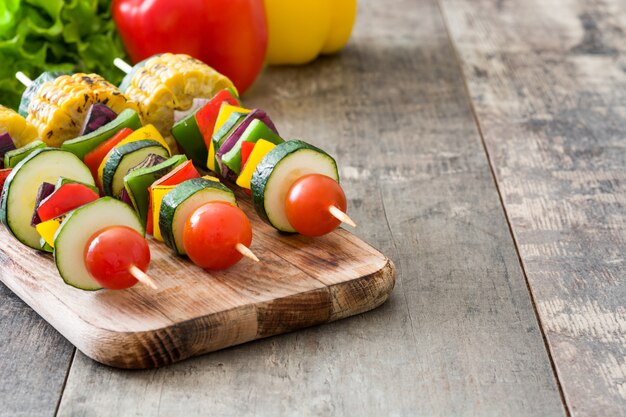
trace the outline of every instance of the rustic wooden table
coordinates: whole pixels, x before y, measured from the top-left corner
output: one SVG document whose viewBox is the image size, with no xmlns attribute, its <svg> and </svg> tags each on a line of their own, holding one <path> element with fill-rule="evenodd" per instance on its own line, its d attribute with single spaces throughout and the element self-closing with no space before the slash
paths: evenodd
<svg viewBox="0 0 626 417">
<path fill-rule="evenodd" d="M 121 371 L 97 364 L 80 353 L 13 294 L 0 284 L 0 416 L 274 416 L 329 415 L 346 416 L 425 415 L 564 416 L 626 415 L 626 1 L 591 2 L 582 0 L 395 0 L 391 2 L 361 0 L 357 26 L 349 47 L 341 54 L 301 68 L 271 68 L 246 98 L 246 104 L 265 108 L 288 136 L 310 138 L 337 157 L 350 200 L 350 213 L 360 225 L 356 233 L 388 254 L 398 266 L 398 283 L 390 300 L 377 310 L 339 322 L 243 345 L 154 371 Z"/>
</svg>

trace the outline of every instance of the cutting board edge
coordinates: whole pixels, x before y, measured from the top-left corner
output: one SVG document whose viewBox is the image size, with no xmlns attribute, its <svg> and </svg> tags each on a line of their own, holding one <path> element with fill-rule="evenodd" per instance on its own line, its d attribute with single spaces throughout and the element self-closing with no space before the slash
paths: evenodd
<svg viewBox="0 0 626 417">
<path fill-rule="evenodd" d="M 249 342 L 313 326 L 332 322 L 372 310 L 383 304 L 389 297 L 395 285 L 396 277 L 396 269 L 394 263 L 387 257 L 386 262 L 381 269 L 370 274 L 347 281 L 273 300 L 270 302 L 291 302 L 307 306 L 311 298 L 328 298 L 328 306 L 321 308 L 312 317 L 278 330 L 258 332 L 262 325 L 259 321 L 260 307 L 264 307 L 268 302 L 246 305 L 220 312 L 198 317 L 166 327 L 140 332 L 119 332 L 93 327 L 86 333 L 84 328 L 81 334 L 90 333 L 89 339 L 76 335 L 68 335 L 63 332 L 64 336 L 84 354 L 97 362 L 116 368 L 131 369 L 149 369 L 169 365 L 193 357 Z M 198 334 L 198 329 L 204 329 L 198 343 L 175 343 L 176 340 L 185 340 L 180 335 L 191 334 Z M 311 316 L 311 311 L 302 311 L 307 317 Z M 133 349 L 134 354 L 129 355 L 129 348 Z M 281 318 L 274 315 L 273 320 Z"/>
</svg>

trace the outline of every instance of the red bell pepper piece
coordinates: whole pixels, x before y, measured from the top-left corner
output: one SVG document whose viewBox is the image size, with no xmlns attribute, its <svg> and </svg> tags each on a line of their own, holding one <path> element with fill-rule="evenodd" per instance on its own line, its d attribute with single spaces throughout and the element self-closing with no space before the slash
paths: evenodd
<svg viewBox="0 0 626 417">
<path fill-rule="evenodd" d="M 251 142 L 243 142 L 241 145 L 241 171 L 244 168 L 253 149 L 256 144 L 257 143 Z"/>
<path fill-rule="evenodd" d="M 241 169 L 243 170 L 253 149 L 256 144 L 257 143 L 251 142 L 243 142 L 241 145 Z M 247 195 L 251 195 L 251 190 L 249 189 L 244 189 L 244 191 Z"/>
<path fill-rule="evenodd" d="M 37 212 L 42 222 L 52 219 L 68 212 L 76 208 L 96 200 L 99 198 L 99 195 L 87 186 L 80 184 L 64 184 L 58 189 L 44 200 L 40 204 Z"/>
<path fill-rule="evenodd" d="M 238 106 L 240 105 L 238 98 L 232 94 L 232 92 L 228 89 L 224 89 L 219 92 L 204 106 L 197 112 L 195 116 L 198 127 L 203 137 L 203 138 L 208 150 L 210 148 L 214 127 L 220 110 L 223 103 L 227 103 L 231 105 Z"/>
<path fill-rule="evenodd" d="M 176 167 L 170 172 L 153 183 L 149 189 L 149 201 L 146 228 L 146 233 L 153 235 L 153 229 L 152 196 L 152 188 L 158 185 L 176 185 L 193 178 L 200 178 L 200 175 L 194 166 L 192 161 L 189 160 Z"/>
<path fill-rule="evenodd" d="M 86 154 L 83 160 L 84 162 L 89 168 L 96 182 L 98 182 L 98 169 L 104 158 L 116 145 L 132 133 L 134 131 L 129 128 L 123 128 L 109 139 L 101 144 L 90 152 Z"/>
<path fill-rule="evenodd" d="M 6 168 L 4 169 L 0 169 L 0 190 L 2 189 L 4 184 L 12 169 L 13 168 Z"/>
</svg>

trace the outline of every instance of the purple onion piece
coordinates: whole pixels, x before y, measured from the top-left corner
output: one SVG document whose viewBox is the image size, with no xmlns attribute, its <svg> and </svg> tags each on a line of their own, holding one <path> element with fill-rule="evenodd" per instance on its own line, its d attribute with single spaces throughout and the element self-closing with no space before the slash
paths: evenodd
<svg viewBox="0 0 626 417">
<path fill-rule="evenodd" d="M 174 124 L 180 121 L 186 117 L 190 114 L 195 112 L 206 105 L 210 100 L 205 98 L 194 98 L 192 104 L 190 108 L 186 110 L 174 110 Z"/>
<path fill-rule="evenodd" d="M 5 133 L 0 134 L 0 168 L 4 167 L 3 166 L 4 155 L 8 152 L 17 149 L 9 133 L 5 131 Z"/>
<path fill-rule="evenodd" d="M 127 203 L 130 207 L 134 209 L 134 207 L 131 199 L 128 192 L 125 187 L 121 190 L 120 194 L 119 199 L 123 202 Z"/>
<path fill-rule="evenodd" d="M 222 176 L 226 178 L 230 178 L 229 174 L 231 170 L 222 161 L 222 156 L 231 150 L 237 143 L 247 128 L 254 119 L 259 119 L 278 135 L 277 129 L 265 111 L 258 109 L 253 109 L 245 118 L 226 140 L 219 149 L 216 154 L 216 158 L 220 167 Z"/>
<path fill-rule="evenodd" d="M 40 186 L 37 193 L 35 205 L 33 215 L 31 221 L 31 226 L 34 227 L 42 222 L 38 214 L 38 209 L 42 202 L 48 197 L 55 191 L 55 185 L 45 182 L 43 182 Z"/>
<path fill-rule="evenodd" d="M 96 103 L 91 105 L 84 120 L 81 128 L 80 135 L 85 135 L 114 120 L 118 116 L 114 111 L 104 104 L 100 103 Z"/>
<path fill-rule="evenodd" d="M 168 159 L 160 155 L 149 153 L 144 160 L 129 170 L 129 172 L 135 171 L 135 170 L 143 168 L 147 168 L 158 165 L 159 164 L 167 160 Z"/>
</svg>

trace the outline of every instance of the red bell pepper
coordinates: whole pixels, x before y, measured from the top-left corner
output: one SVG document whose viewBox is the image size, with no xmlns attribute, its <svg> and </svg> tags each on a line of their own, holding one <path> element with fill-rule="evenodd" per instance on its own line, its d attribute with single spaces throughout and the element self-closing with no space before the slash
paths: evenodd
<svg viewBox="0 0 626 417">
<path fill-rule="evenodd" d="M 104 158 L 116 145 L 132 133 L 134 131 L 129 128 L 123 128 L 108 140 L 101 144 L 90 152 L 86 154 L 83 160 L 84 162 L 89 168 L 96 182 L 98 182 L 98 169 Z"/>
<path fill-rule="evenodd" d="M 87 186 L 80 184 L 64 184 L 58 189 L 44 200 L 40 204 L 37 212 L 42 222 L 55 218 L 85 204 L 89 203 L 98 199 L 99 195 Z"/>
<path fill-rule="evenodd" d="M 232 80 L 241 94 L 248 89 L 262 69 L 267 48 L 268 32 L 263 0 L 188 0 L 182 3 L 170 0 L 113 0 L 112 5 L 112 14 L 124 44 L 133 62 L 138 62 L 158 53 L 186 53 L 204 62 Z"/>
<path fill-rule="evenodd" d="M 207 149 L 210 149 L 213 132 L 216 121 L 220 110 L 223 103 L 227 103 L 234 106 L 240 106 L 241 104 L 238 98 L 228 89 L 224 89 L 219 92 L 204 106 L 197 112 L 195 116 L 198 127 L 203 137 Z"/>
<path fill-rule="evenodd" d="M 0 169 L 0 191 L 1 191 L 7 178 L 11 172 L 12 168 L 6 168 L 4 169 Z"/>
<path fill-rule="evenodd" d="M 256 144 L 257 143 L 251 142 L 243 142 L 241 145 L 241 171 L 244 168 L 253 149 Z"/>
<path fill-rule="evenodd" d="M 193 178 L 200 178 L 200 175 L 194 166 L 192 160 L 189 160 L 176 167 L 170 172 L 153 183 L 149 189 L 149 201 L 146 228 L 146 233 L 153 235 L 153 230 L 154 224 L 153 224 L 152 201 L 152 188 L 158 185 L 176 185 Z"/>
<path fill-rule="evenodd" d="M 243 170 L 253 149 L 256 144 L 257 143 L 251 142 L 243 142 L 241 145 L 241 169 Z M 249 189 L 243 188 L 244 192 L 248 195 L 251 195 L 251 190 Z"/>
</svg>

